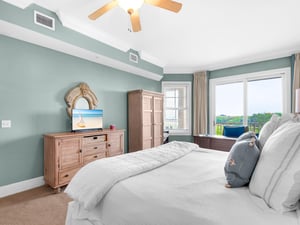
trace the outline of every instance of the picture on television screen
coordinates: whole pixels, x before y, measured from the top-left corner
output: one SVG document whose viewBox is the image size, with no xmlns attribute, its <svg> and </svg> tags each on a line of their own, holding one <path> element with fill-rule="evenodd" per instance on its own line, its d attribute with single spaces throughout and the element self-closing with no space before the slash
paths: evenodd
<svg viewBox="0 0 300 225">
<path fill-rule="evenodd" d="M 88 109 L 73 109 L 72 112 L 72 129 L 73 131 L 80 130 L 100 129 L 102 129 L 103 125 L 103 110 L 97 109 L 90 110 Z"/>
</svg>

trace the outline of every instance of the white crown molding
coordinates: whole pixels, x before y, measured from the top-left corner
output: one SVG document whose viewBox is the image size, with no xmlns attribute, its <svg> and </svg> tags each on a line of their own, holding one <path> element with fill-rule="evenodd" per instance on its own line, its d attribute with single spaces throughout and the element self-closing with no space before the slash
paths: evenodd
<svg viewBox="0 0 300 225">
<path fill-rule="evenodd" d="M 7 21 L 0 20 L 0 28 L 1 26 L 0 34 L 14 38 L 34 44 L 61 52 L 100 64 L 104 65 L 123 71 L 130 73 L 150 79 L 158 81 L 162 79 L 162 75 L 151 72 L 128 64 L 99 54 L 79 47 L 45 35 L 39 33 L 25 28 L 17 25 L 6 22 Z"/>
<path fill-rule="evenodd" d="M 14 194 L 31 189 L 42 186 L 45 184 L 43 175 L 40 177 L 39 177 L 23 181 L 7 185 L 3 186 L 0 186 L 0 198 Z"/>
<path fill-rule="evenodd" d="M 106 44 L 112 47 L 120 50 L 124 52 L 126 52 L 130 50 L 130 46 L 126 43 L 119 40 L 121 39 L 116 39 L 116 38 L 100 30 L 96 30 L 92 27 L 87 26 L 87 24 L 81 24 L 80 20 L 77 20 L 74 18 L 71 19 L 73 20 L 67 19 L 71 17 L 66 16 L 63 12 L 59 11 L 56 14 L 60 20 L 63 26 L 68 28 L 85 35 L 105 44 Z"/>
<path fill-rule="evenodd" d="M 34 2 L 31 0 L 2 0 L 10 4 L 12 4 L 22 9 L 26 8 L 27 7 Z"/>
<path fill-rule="evenodd" d="M 145 61 L 147 61 L 155 65 L 159 66 L 163 68 L 165 65 L 165 63 L 164 63 L 160 60 L 158 58 L 154 57 L 146 52 L 144 51 L 139 51 L 139 54 L 142 60 L 143 59 Z"/>
<path fill-rule="evenodd" d="M 261 52 L 255 55 L 229 59 L 219 60 L 208 64 L 204 64 L 200 62 L 197 66 L 197 61 L 187 66 L 178 64 L 179 65 L 168 66 L 167 61 L 159 59 L 159 55 L 157 55 L 158 58 L 152 56 L 140 49 L 134 49 L 139 52 L 142 59 L 148 62 L 163 68 L 164 73 L 169 74 L 188 74 L 203 70 L 217 70 L 226 68 L 236 66 L 268 60 L 282 57 L 289 56 L 300 51 L 300 46 L 292 47 L 287 45 L 285 50 L 273 48 L 272 51 L 266 52 Z M 24 9 L 31 4 L 37 4 L 46 9 L 56 13 L 64 26 L 81 33 L 96 40 L 125 52 L 134 47 L 121 38 L 123 37 L 113 36 L 103 30 L 93 28 L 91 24 L 80 21 L 76 16 L 70 17 L 68 10 L 64 10 L 64 8 L 69 1 L 63 1 L 27 0 L 2 0 L 8 3 Z"/>
<path fill-rule="evenodd" d="M 239 66 L 254 63 L 281 58 L 286 57 L 288 57 L 296 53 L 300 52 L 300 44 L 299 46 L 291 49 L 285 50 L 281 50 L 263 54 L 243 58 L 239 59 L 235 59 L 222 62 L 211 65 L 208 65 L 196 67 L 171 67 L 165 66 L 164 69 L 164 74 L 193 74 L 194 72 L 201 71 L 210 71 L 222 69 Z"/>
<path fill-rule="evenodd" d="M 96 40 L 112 47 L 120 50 L 124 52 L 128 52 L 132 47 L 127 43 L 122 41 L 118 38 L 115 38 L 115 37 L 104 32 L 99 29 L 97 30 L 92 26 L 88 27 L 86 23 L 82 24 L 81 24 L 80 20 L 76 20 L 76 18 L 72 18 L 72 20 L 68 19 L 71 18 L 67 16 L 62 12 L 58 11 L 56 13 L 61 22 L 64 27 L 66 27 L 83 34 Z M 138 51 L 140 56 L 143 60 L 158 66 L 162 67 L 166 65 L 157 58 L 149 54 L 144 51 Z"/>
</svg>

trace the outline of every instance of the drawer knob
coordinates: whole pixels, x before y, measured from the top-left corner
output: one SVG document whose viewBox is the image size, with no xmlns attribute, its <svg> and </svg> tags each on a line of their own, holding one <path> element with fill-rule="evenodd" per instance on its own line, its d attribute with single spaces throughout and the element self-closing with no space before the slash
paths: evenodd
<svg viewBox="0 0 300 225">
<path fill-rule="evenodd" d="M 94 140 L 98 138 L 99 137 L 94 136 L 93 138 Z"/>
<path fill-rule="evenodd" d="M 66 178 L 70 176 L 68 175 L 67 173 L 64 177 Z"/>
<path fill-rule="evenodd" d="M 98 158 L 97 154 L 96 156 L 95 154 L 94 158 Z"/>
<path fill-rule="evenodd" d="M 99 147 L 94 147 L 94 149 L 97 149 Z"/>
<path fill-rule="evenodd" d="M 106 145 L 109 147 L 111 147 L 111 144 Z"/>
</svg>

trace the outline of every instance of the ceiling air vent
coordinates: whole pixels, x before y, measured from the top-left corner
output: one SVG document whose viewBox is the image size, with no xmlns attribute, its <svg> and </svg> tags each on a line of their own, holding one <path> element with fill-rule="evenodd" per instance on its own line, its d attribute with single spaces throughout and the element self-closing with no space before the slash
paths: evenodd
<svg viewBox="0 0 300 225">
<path fill-rule="evenodd" d="M 55 19 L 39 12 L 38 11 L 34 11 L 34 20 L 35 24 L 39 25 L 52 30 L 55 30 Z"/>
<path fill-rule="evenodd" d="M 131 52 L 129 54 L 129 59 L 131 62 L 138 63 L 138 55 Z"/>
</svg>

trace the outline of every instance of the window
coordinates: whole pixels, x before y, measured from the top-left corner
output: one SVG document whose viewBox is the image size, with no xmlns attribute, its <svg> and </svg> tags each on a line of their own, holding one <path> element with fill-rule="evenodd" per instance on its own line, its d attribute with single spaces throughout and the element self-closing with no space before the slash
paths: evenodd
<svg viewBox="0 0 300 225">
<path fill-rule="evenodd" d="M 164 130 L 169 131 L 170 134 L 185 135 L 191 135 L 191 82 L 162 82 L 162 90 L 164 94 Z"/>
<path fill-rule="evenodd" d="M 248 126 L 249 130 L 259 133 L 260 130 L 266 121 L 267 122 L 274 113 L 281 115 L 283 113 L 290 112 L 290 68 L 280 69 L 260 72 L 221 78 L 211 79 L 210 84 L 210 134 L 223 135 L 223 127 L 226 125 L 241 125 Z"/>
</svg>

